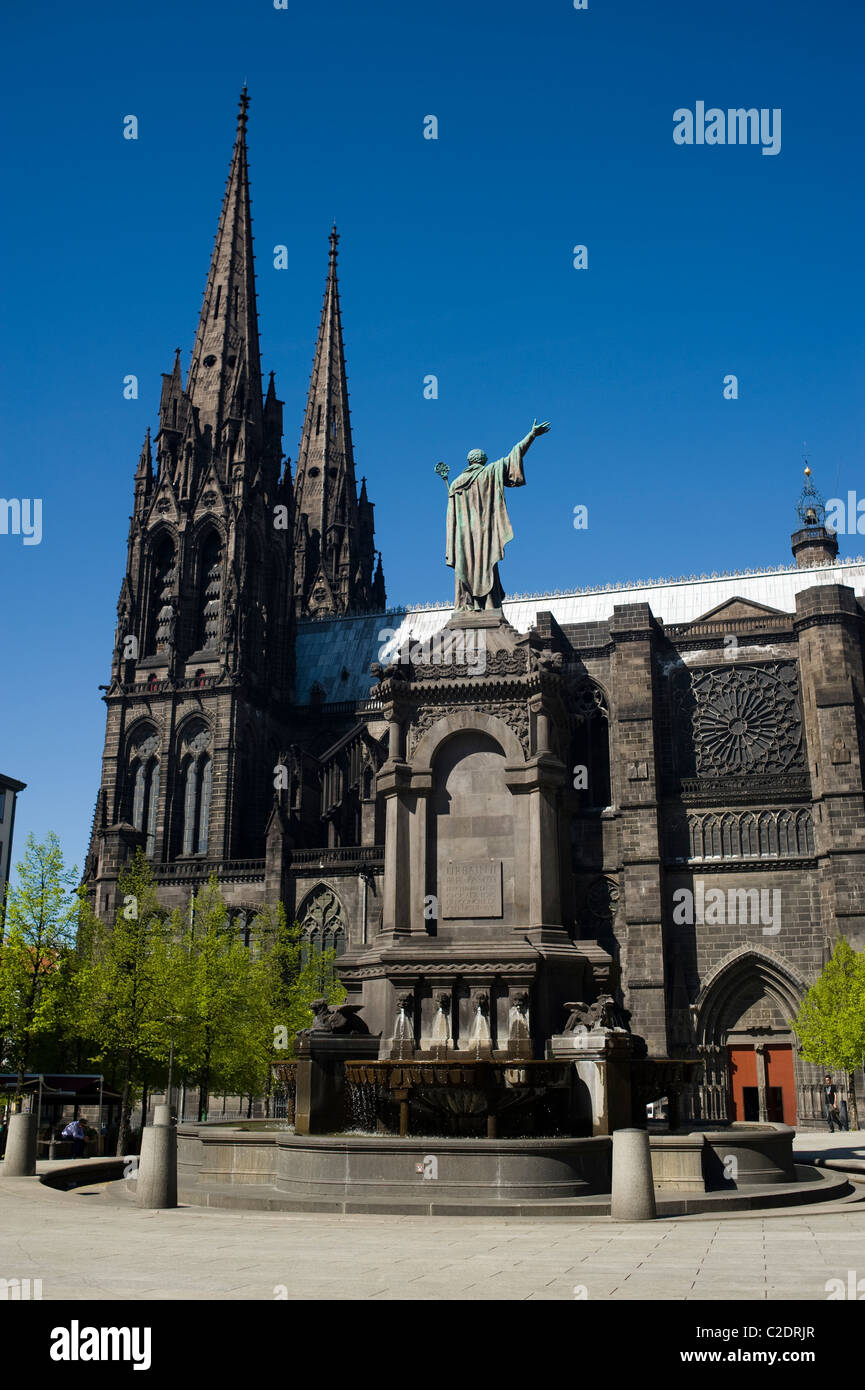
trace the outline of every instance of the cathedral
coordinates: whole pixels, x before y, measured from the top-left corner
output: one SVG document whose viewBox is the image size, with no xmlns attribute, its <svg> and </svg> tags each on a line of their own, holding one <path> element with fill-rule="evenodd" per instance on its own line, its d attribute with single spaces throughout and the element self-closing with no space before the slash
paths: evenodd
<svg viewBox="0 0 865 1390">
<path fill-rule="evenodd" d="M 799 503 L 792 566 L 498 599 L 495 607 L 462 615 L 443 607 L 389 610 L 366 480 L 355 476 L 337 272 L 337 231 L 331 231 L 323 306 L 295 470 L 282 453 L 283 411 L 272 373 L 264 391 L 259 351 L 246 140 L 246 91 L 186 383 L 178 354 L 163 383 L 156 437 L 146 436 L 138 463 L 106 708 L 106 738 L 84 884 L 103 918 L 116 911 L 119 873 L 137 846 L 145 848 L 164 904 L 183 907 L 213 872 L 247 942 L 261 904 L 282 901 L 315 949 L 335 949 L 339 975 L 373 1031 L 387 1040 L 400 1019 L 422 1045 L 437 1018 L 458 1042 L 482 1013 L 493 1046 L 518 1018 L 540 1057 L 571 1002 L 612 994 L 652 1056 L 703 1060 L 684 1102 L 689 1119 L 776 1120 L 804 1127 L 820 1124 L 819 1070 L 800 1058 L 789 1021 L 841 935 L 865 947 L 865 561 L 843 560 L 810 477 Z"/>
</svg>

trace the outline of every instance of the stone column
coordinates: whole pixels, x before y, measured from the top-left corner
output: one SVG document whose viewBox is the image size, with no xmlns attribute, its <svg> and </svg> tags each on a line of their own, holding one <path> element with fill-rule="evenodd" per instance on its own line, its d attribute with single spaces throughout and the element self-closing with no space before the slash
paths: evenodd
<svg viewBox="0 0 865 1390">
<path fill-rule="evenodd" d="M 177 1207 L 177 1131 L 170 1119 L 169 1105 L 160 1105 L 155 1108 L 154 1123 L 142 1131 L 141 1148 L 136 1185 L 136 1205 L 148 1209 L 169 1209 Z"/>
<path fill-rule="evenodd" d="M 765 1043 L 757 1043 L 754 1048 L 756 1056 L 756 1068 L 758 1092 L 758 1118 L 760 1123 L 766 1123 L 768 1119 L 767 1088 L 768 1080 L 768 1061 Z"/>
<path fill-rule="evenodd" d="M 37 1114 L 20 1112 L 10 1115 L 5 1156 L 1 1172 L 4 1177 L 34 1176 L 36 1171 Z"/>
<path fill-rule="evenodd" d="M 862 649 L 863 619 L 853 588 L 837 585 L 821 585 L 797 593 L 795 628 L 798 640 L 803 714 L 812 790 L 812 809 L 819 873 L 822 926 L 829 939 L 843 933 L 860 950 L 865 944 L 865 794 L 857 707 L 865 697 Z M 815 958 L 815 974 L 822 962 Z"/>
<path fill-rule="evenodd" d="M 617 605 L 609 624 L 615 647 L 611 663 L 610 681 L 617 694 L 611 729 L 611 742 L 616 754 L 613 769 L 613 796 L 621 811 L 622 918 L 626 928 L 623 983 L 627 1006 L 632 1012 L 632 1030 L 645 1038 L 651 1055 L 667 1054 L 666 995 L 662 869 L 658 814 L 657 762 L 655 745 L 654 654 L 656 624 L 648 604 Z"/>
<path fill-rule="evenodd" d="M 534 940 L 543 938 L 545 927 L 562 928 L 559 859 L 558 795 L 567 774 L 563 763 L 548 752 L 532 758 L 523 767 L 507 766 L 505 770 L 505 782 L 514 795 L 525 795 L 528 799 L 528 842 L 525 848 L 524 864 L 528 875 L 528 923 L 517 923 L 517 930 Z"/>
<path fill-rule="evenodd" d="M 611 1220 L 624 1222 L 650 1220 L 657 1217 L 648 1130 L 638 1129 L 619 1129 L 613 1133 Z"/>
<path fill-rule="evenodd" d="M 410 817 L 407 795 L 411 774 L 407 765 L 386 763 L 380 773 L 378 781 L 379 789 L 385 800 L 385 855 L 381 931 L 396 936 L 407 935 L 411 929 L 411 881 L 407 868 L 410 850 Z"/>
<path fill-rule="evenodd" d="M 409 864 L 401 866 L 400 872 L 404 874 L 407 868 L 410 885 L 409 920 L 411 934 L 426 937 L 428 920 L 425 914 L 425 900 L 427 893 L 428 812 L 429 800 L 432 790 L 432 771 L 420 770 L 412 774 L 410 786 L 409 839 Z M 432 915 L 437 920 L 440 912 L 436 909 Z"/>
</svg>

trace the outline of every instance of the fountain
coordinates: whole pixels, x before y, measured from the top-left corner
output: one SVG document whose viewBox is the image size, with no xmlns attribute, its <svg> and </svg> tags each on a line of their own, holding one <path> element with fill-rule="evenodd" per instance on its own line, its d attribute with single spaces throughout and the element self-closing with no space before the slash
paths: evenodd
<svg viewBox="0 0 865 1390">
<path fill-rule="evenodd" d="M 314 1025 L 297 1040 L 295 1134 L 245 1135 L 203 1126 L 180 1135 L 189 1199 L 253 1205 L 252 1188 L 266 1209 L 592 1214 L 609 1212 L 612 1132 L 646 1125 L 646 1102 L 667 1095 L 671 1109 L 703 1063 L 665 1056 L 668 1035 L 653 991 L 628 993 L 636 1024 L 621 1005 L 619 965 L 581 905 L 570 851 L 573 808 L 568 755 L 583 697 L 566 670 L 555 623 L 518 634 L 495 608 L 455 612 L 445 631 L 484 642 L 484 668 L 399 659 L 374 667 L 376 718 L 387 725 L 388 756 L 376 773 L 375 794 L 384 830 L 384 863 L 376 881 L 380 917 L 375 930 L 354 933 L 337 969 L 348 999 L 335 1010 L 317 1000 Z M 650 1137 L 660 1202 L 693 1203 L 731 1196 L 709 1191 L 728 1153 L 737 1158 L 741 1190 L 732 1195 L 747 1206 L 749 1183 L 792 1184 L 792 1130 L 767 1124 Z"/>
<path fill-rule="evenodd" d="M 314 1025 L 297 1036 L 297 1061 L 274 1063 L 274 1073 L 287 1093 L 296 1088 L 296 1133 L 215 1124 L 181 1127 L 179 1148 L 181 1200 L 271 1210 L 311 1210 L 593 1216 L 610 1212 L 612 1131 L 645 1125 L 645 1101 L 665 1093 L 673 1101 L 700 1062 L 647 1056 L 610 994 L 588 1004 L 569 1003 L 563 1031 L 550 1039 L 545 1058 L 518 1055 L 530 1030 L 526 999 L 513 999 L 499 1012 L 504 1044 L 499 1049 L 482 993 L 466 996 L 462 1047 L 453 1046 L 448 997 L 431 999 L 423 1049 L 414 1042 L 413 1016 L 422 1024 L 416 999 L 400 998 L 391 1039 L 372 1037 L 352 1004 L 331 1008 L 316 1000 Z M 699 1127 L 650 1136 L 652 1170 L 659 1214 L 723 1209 L 725 1202 L 741 1209 L 832 1199 L 847 1192 L 846 1180 L 792 1165 L 792 1130 L 780 1124 L 737 1125 L 711 1130 Z M 729 1180 L 731 1155 L 739 1177 Z"/>
</svg>

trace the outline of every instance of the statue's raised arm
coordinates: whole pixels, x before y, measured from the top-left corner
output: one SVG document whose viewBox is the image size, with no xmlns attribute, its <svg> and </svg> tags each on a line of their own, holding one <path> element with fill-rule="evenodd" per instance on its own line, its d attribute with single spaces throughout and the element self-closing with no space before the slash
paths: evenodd
<svg viewBox="0 0 865 1390">
<path fill-rule="evenodd" d="M 536 438 L 550 430 L 551 426 L 549 421 L 544 421 L 540 423 L 535 418 L 532 428 L 522 441 L 518 445 L 523 455 Z"/>
</svg>

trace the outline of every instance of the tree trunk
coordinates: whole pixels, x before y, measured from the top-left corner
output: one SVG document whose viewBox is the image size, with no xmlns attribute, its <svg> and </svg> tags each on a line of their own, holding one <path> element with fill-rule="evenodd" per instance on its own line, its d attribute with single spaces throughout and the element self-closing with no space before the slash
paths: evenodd
<svg viewBox="0 0 865 1390">
<path fill-rule="evenodd" d="M 131 1075 L 132 1069 L 130 1056 L 127 1052 L 125 1064 L 120 1111 L 116 1156 L 121 1157 L 128 1153 L 131 1133 L 132 1091 Z"/>
<path fill-rule="evenodd" d="M 209 1099 L 210 1069 L 209 1059 L 201 1069 L 199 1080 L 198 1119 L 201 1123 L 206 1122 Z"/>
<path fill-rule="evenodd" d="M 859 1123 L 858 1112 L 855 1090 L 855 1072 L 851 1070 L 848 1074 L 849 1110 L 849 1126 L 851 1131 L 858 1131 L 860 1127 Z"/>
</svg>

